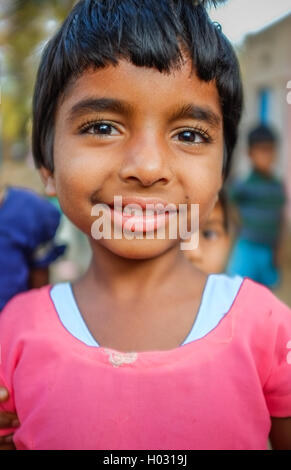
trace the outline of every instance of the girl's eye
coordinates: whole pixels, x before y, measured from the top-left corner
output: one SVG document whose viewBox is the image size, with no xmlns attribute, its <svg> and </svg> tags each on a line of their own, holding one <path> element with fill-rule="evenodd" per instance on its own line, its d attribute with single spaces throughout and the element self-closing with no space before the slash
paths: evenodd
<svg viewBox="0 0 291 470">
<path fill-rule="evenodd" d="M 218 234 L 216 231 L 212 230 L 208 229 L 210 230 L 203 230 L 202 234 L 205 239 L 209 240 L 213 240 L 217 239 L 219 235 Z"/>
<path fill-rule="evenodd" d="M 175 137 L 178 141 L 188 144 L 199 144 L 203 143 L 211 141 L 210 140 L 209 136 L 204 132 L 200 131 L 192 130 L 188 129 L 178 133 Z"/>
<path fill-rule="evenodd" d="M 103 136 L 110 136 L 119 135 L 119 131 L 111 124 L 104 122 L 95 122 L 93 123 L 89 123 L 82 128 L 80 132 L 82 133 L 80 134 L 89 134 Z"/>
</svg>

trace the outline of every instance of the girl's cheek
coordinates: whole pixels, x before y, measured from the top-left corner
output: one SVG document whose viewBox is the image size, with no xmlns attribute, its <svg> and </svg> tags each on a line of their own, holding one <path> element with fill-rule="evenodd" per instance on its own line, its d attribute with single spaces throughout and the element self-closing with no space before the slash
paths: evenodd
<svg viewBox="0 0 291 470">
<path fill-rule="evenodd" d="M 217 201 L 217 197 L 218 189 L 215 188 L 214 190 L 205 192 L 203 194 L 197 203 L 198 204 L 199 212 L 199 218 L 200 226 L 204 225 L 205 224 L 214 208 Z"/>
</svg>

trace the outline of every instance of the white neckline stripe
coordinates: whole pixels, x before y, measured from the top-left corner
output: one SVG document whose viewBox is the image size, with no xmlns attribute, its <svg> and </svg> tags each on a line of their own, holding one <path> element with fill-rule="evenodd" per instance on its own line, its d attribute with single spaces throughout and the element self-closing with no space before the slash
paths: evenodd
<svg viewBox="0 0 291 470">
<path fill-rule="evenodd" d="M 207 278 L 199 310 L 191 330 L 184 341 L 181 346 L 202 338 L 215 328 L 230 309 L 237 295 L 243 281 L 243 278 L 239 276 L 230 277 L 224 274 L 211 274 Z M 70 283 L 66 282 L 57 284 L 51 288 L 50 295 L 61 322 L 66 329 L 77 339 L 89 346 L 100 347 L 98 343 L 90 332 L 78 308 Z"/>
</svg>

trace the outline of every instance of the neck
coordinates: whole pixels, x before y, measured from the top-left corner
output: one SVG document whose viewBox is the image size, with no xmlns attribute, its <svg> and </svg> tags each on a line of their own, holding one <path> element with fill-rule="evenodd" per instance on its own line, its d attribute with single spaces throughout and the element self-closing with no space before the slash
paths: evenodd
<svg viewBox="0 0 291 470">
<path fill-rule="evenodd" d="M 160 292 L 176 279 L 189 270 L 193 270 L 193 266 L 182 253 L 178 244 L 164 253 L 154 258 L 142 260 L 130 259 L 123 258 L 114 254 L 102 246 L 92 243 L 91 245 L 93 254 L 91 263 L 87 272 L 76 284 L 80 288 L 85 285 L 92 292 L 102 291 L 118 301 L 128 301 L 133 300 L 137 297 L 140 299 L 155 295 L 155 292 Z"/>
<path fill-rule="evenodd" d="M 266 178 L 270 178 L 272 175 L 273 174 L 269 171 L 263 171 L 259 169 L 255 168 L 254 167 L 254 171 L 260 175 Z"/>
</svg>

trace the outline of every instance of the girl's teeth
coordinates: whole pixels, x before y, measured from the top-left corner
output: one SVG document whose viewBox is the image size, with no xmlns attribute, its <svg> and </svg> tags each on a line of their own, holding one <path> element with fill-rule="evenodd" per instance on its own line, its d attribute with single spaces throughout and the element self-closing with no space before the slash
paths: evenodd
<svg viewBox="0 0 291 470">
<path fill-rule="evenodd" d="M 152 216 L 156 214 L 163 214 L 166 212 L 164 208 L 154 208 L 156 209 L 151 208 L 145 209 L 147 208 L 139 208 L 141 209 L 126 206 L 122 207 L 118 205 L 117 207 L 113 206 L 112 209 L 113 209 L 124 214 L 124 215 L 128 215 L 137 216 L 142 212 L 143 215 Z"/>
</svg>

